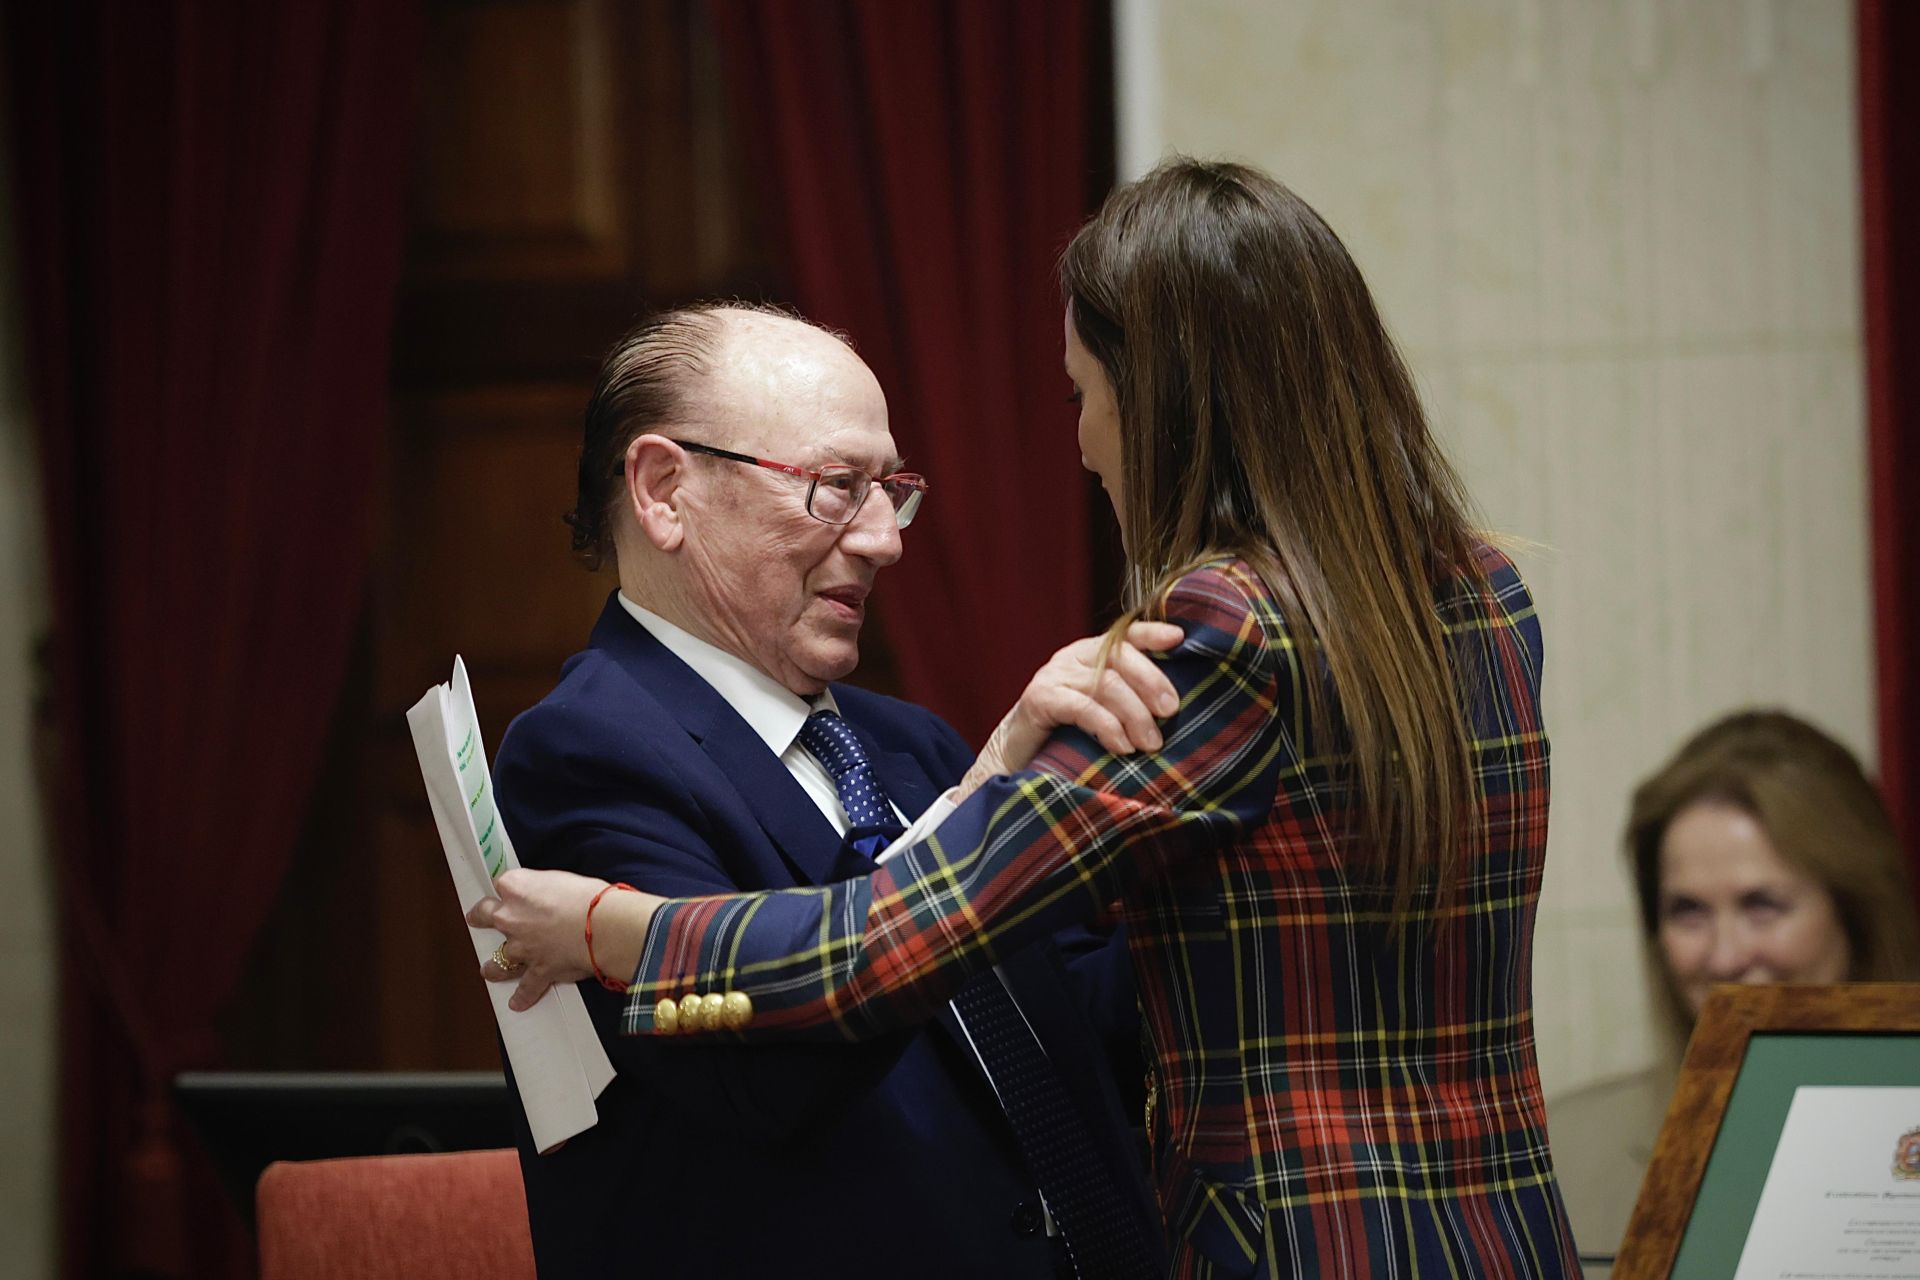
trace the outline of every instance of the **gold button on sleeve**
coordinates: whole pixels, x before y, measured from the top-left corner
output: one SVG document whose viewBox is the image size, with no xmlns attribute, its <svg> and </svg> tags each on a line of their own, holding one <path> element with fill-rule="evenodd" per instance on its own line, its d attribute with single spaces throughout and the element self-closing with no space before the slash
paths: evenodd
<svg viewBox="0 0 1920 1280">
<path fill-rule="evenodd" d="M 715 993 L 709 993 L 702 998 L 701 1021 L 702 1029 L 708 1031 L 718 1031 L 725 1025 L 723 1021 L 724 1000 L 722 995 Z"/>
<path fill-rule="evenodd" d="M 664 1035 L 672 1035 L 677 1033 L 680 1019 L 678 1006 L 672 998 L 666 998 L 659 1001 L 654 1008 L 654 1033 Z"/>
<path fill-rule="evenodd" d="M 723 1000 L 721 1016 L 722 1025 L 731 1030 L 740 1030 L 749 1025 L 752 1019 L 752 1006 L 750 998 L 745 992 L 727 992 Z"/>
<path fill-rule="evenodd" d="M 680 1031 L 683 1033 L 698 1032 L 704 1029 L 702 1014 L 702 1000 L 699 994 L 689 994 L 681 999 L 679 1006 Z"/>
</svg>

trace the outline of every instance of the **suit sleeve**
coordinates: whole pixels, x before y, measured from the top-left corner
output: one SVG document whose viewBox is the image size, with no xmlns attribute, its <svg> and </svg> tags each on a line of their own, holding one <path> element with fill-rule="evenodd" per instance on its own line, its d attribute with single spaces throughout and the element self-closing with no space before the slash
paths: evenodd
<svg viewBox="0 0 1920 1280">
<path fill-rule="evenodd" d="M 504 739 L 495 769 L 502 810 L 522 861 L 529 867 L 558 868 L 632 884 L 653 893 L 690 895 L 738 891 L 740 882 L 683 789 L 672 785 L 671 763 L 630 734 L 622 735 L 621 756 L 600 749 L 568 718 L 532 716 Z M 757 1053 L 722 1044 L 667 1044 L 618 1035 L 622 999 L 588 980 L 578 987 L 619 1074 L 641 1080 L 680 1104 L 711 1118 L 716 1125 L 761 1139 L 795 1131 L 832 1114 L 834 1101 L 855 1096 L 888 1071 L 907 1041 L 897 1036 L 847 1053 L 846 1046 L 795 1044 Z"/>
<path fill-rule="evenodd" d="M 753 1002 L 750 1026 L 716 1034 L 749 1038 L 869 1038 L 925 1019 L 971 977 L 1039 938 L 1092 917 L 1144 875 L 1223 846 L 1264 821 L 1271 806 L 1288 738 L 1298 742 L 1299 670 L 1291 647 L 1253 605 L 1264 592 L 1241 565 L 1198 570 L 1179 580 L 1168 599 L 1166 617 L 1185 631 L 1184 643 L 1160 660 L 1180 695 L 1180 707 L 1162 726 L 1162 750 L 1116 758 L 1076 730 L 1057 732 L 1029 772 L 995 777 L 969 798 L 930 838 L 863 878 L 823 887 L 672 901 L 656 914 L 628 1001 L 623 1027 L 634 1035 L 652 1032 L 657 1002 L 693 993 L 744 992 Z"/>
</svg>

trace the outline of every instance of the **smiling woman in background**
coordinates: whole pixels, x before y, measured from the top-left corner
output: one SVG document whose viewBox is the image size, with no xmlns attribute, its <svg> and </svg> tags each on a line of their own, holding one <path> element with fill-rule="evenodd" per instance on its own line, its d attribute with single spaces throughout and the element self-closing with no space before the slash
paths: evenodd
<svg viewBox="0 0 1920 1280">
<path fill-rule="evenodd" d="M 1577 1237 L 1587 1250 L 1612 1250 L 1623 1234 L 1671 1092 L 1680 1051 L 1710 990 L 1720 983 L 1821 983 L 1920 978 L 1920 938 L 1905 861 L 1880 795 L 1847 749 L 1805 721 L 1777 711 L 1747 711 L 1723 719 L 1697 734 L 1635 792 L 1624 838 L 1642 923 L 1654 960 L 1669 1042 L 1655 1068 L 1556 1099 L 1550 1109 L 1556 1164 Z"/>
</svg>

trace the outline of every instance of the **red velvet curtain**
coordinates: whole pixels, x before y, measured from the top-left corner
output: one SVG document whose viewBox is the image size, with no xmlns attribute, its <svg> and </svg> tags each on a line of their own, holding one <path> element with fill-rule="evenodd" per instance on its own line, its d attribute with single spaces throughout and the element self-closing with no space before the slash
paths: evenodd
<svg viewBox="0 0 1920 1280">
<path fill-rule="evenodd" d="M 1085 0 L 712 0 L 718 31 L 764 185 L 765 208 L 784 247 L 796 305 L 813 318 L 848 331 L 887 392 L 893 432 L 911 466 L 927 474 L 932 489 L 900 564 L 884 575 L 875 606 L 909 698 L 935 709 L 978 744 L 1049 652 L 1085 630 L 1089 609 L 1086 493 L 1061 361 L 1062 315 L 1053 264 L 1087 209 L 1092 17 Z"/>
<path fill-rule="evenodd" d="M 1858 22 L 1867 362 L 1881 781 L 1912 860 L 1916 892 L 1920 894 L 1920 675 L 1920 525 L 1911 507 L 1920 491 L 1920 180 L 1920 86 L 1912 72 L 1920 63 L 1920 8 L 1906 0 L 1859 0 Z"/>
<path fill-rule="evenodd" d="M 42 447 L 55 613 L 53 806 L 63 938 L 62 1189 L 67 1274 L 218 1274 L 236 1266 L 232 1215 L 207 1198 L 166 1094 L 173 1073 L 220 1060 L 214 1027 L 277 893 L 305 815 L 359 615 L 379 474 L 420 16 L 407 0 L 314 0 L 297 4 L 24 0 L 8 7 L 6 36 L 31 382 Z M 357 939 L 313 963 L 351 969 Z"/>
</svg>

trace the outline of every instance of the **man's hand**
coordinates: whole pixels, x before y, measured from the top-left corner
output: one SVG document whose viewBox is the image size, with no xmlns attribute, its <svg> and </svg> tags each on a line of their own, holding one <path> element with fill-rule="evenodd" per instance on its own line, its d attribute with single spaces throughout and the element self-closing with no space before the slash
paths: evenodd
<svg viewBox="0 0 1920 1280">
<path fill-rule="evenodd" d="M 1022 769 L 1031 761 L 1056 726 L 1077 725 L 1114 755 L 1157 749 L 1163 744 L 1155 719 L 1173 714 L 1179 704 L 1176 691 L 1158 665 L 1144 655 L 1173 649 L 1185 638 L 1181 628 L 1163 622 L 1132 623 L 1124 640 L 1113 645 L 1104 668 L 1097 664 L 1102 638 L 1086 637 L 1061 649 L 1037 672 L 1014 707 L 1006 714 L 962 782 L 958 792 L 963 798 L 989 777 Z"/>
<path fill-rule="evenodd" d="M 607 882 L 563 871 L 519 869 L 507 870 L 494 880 L 495 897 L 482 898 L 466 916 L 470 926 L 494 928 L 506 936 L 499 950 L 481 966 L 483 977 L 493 982 L 520 980 L 509 1006 L 517 1011 L 532 1007 L 551 986 L 592 976 L 593 970 L 585 939 L 588 906 Z M 629 979 L 644 941 L 644 922 L 636 939 L 625 937 L 632 927 L 613 900 L 640 896 L 617 891 L 605 897 L 594 912 L 595 936 L 594 952 L 606 972 Z"/>
</svg>

